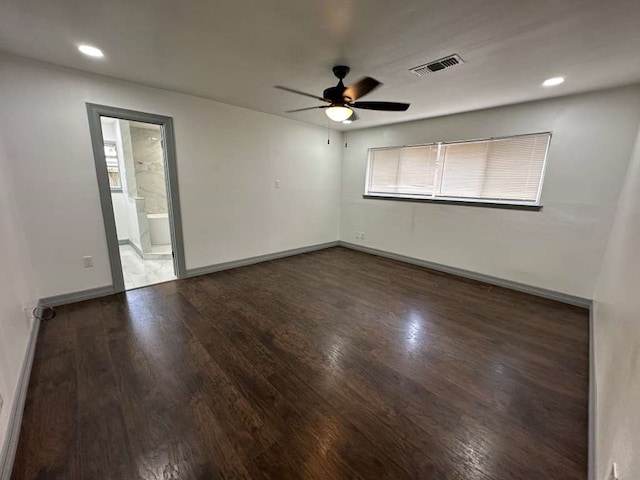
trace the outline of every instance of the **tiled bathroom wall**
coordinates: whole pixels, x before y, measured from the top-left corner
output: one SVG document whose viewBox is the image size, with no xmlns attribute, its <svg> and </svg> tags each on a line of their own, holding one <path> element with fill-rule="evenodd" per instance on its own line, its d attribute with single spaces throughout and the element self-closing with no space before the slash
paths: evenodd
<svg viewBox="0 0 640 480">
<path fill-rule="evenodd" d="M 131 124 L 130 129 L 135 169 L 135 175 L 137 190 L 137 196 L 145 199 L 145 210 L 147 214 L 167 213 L 167 203 L 164 173 L 164 160 L 161 142 L 161 134 L 159 125 L 148 128 L 142 128 Z"/>
</svg>

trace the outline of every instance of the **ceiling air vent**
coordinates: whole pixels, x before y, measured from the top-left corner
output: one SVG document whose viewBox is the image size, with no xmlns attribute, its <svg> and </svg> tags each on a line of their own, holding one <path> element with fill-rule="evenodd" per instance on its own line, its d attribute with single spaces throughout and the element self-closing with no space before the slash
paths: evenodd
<svg viewBox="0 0 640 480">
<path fill-rule="evenodd" d="M 423 76 L 432 73 L 464 63 L 463 59 L 457 54 L 454 54 L 435 61 L 422 65 L 409 69 L 412 72 L 417 76 Z"/>
</svg>

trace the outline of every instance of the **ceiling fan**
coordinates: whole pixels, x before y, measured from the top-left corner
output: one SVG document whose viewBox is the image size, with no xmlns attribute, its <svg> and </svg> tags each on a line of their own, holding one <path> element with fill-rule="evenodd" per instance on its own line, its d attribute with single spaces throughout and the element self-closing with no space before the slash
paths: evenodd
<svg viewBox="0 0 640 480">
<path fill-rule="evenodd" d="M 370 77 L 365 77 L 346 88 L 342 82 L 350 70 L 349 66 L 333 66 L 333 73 L 339 80 L 337 85 L 324 90 L 322 97 L 300 91 L 287 87 L 277 85 L 275 88 L 305 96 L 327 103 L 328 105 L 310 107 L 287 111 L 284 113 L 291 113 L 315 109 L 326 109 L 325 112 L 331 120 L 347 123 L 359 119 L 353 110 L 355 108 L 385 111 L 406 111 L 411 104 L 404 103 L 375 101 L 355 101 L 381 86 L 380 82 Z"/>
</svg>

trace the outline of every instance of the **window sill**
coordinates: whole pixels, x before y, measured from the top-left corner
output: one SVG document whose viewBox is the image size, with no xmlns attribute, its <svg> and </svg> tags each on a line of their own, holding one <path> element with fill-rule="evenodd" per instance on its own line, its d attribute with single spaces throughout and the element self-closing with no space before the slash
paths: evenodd
<svg viewBox="0 0 640 480">
<path fill-rule="evenodd" d="M 122 193 L 123 191 L 123 189 L 121 188 L 112 188 L 110 189 L 111 193 Z"/>
<path fill-rule="evenodd" d="M 368 199 L 383 200 L 402 201 L 424 203 L 430 203 L 452 205 L 472 206 L 476 207 L 495 208 L 538 211 L 542 210 L 543 206 L 539 205 L 512 203 L 505 203 L 494 201 L 455 200 L 451 199 L 434 199 L 419 197 L 387 195 L 374 195 L 366 194 L 361 198 Z"/>
</svg>

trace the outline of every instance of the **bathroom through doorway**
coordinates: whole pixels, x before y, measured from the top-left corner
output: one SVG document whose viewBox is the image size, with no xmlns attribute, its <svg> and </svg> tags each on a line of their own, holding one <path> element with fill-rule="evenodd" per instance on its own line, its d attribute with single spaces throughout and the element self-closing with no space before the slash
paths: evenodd
<svg viewBox="0 0 640 480">
<path fill-rule="evenodd" d="M 176 279 L 181 277 L 181 261 L 184 257 L 181 244 L 181 234 L 176 236 L 177 179 L 170 176 L 175 170 L 174 152 L 167 151 L 173 147 L 173 139 L 168 141 L 167 134 L 173 135 L 172 124 L 169 118 L 93 105 L 88 106 L 96 166 L 114 280 L 115 291 L 129 290 Z"/>
</svg>

